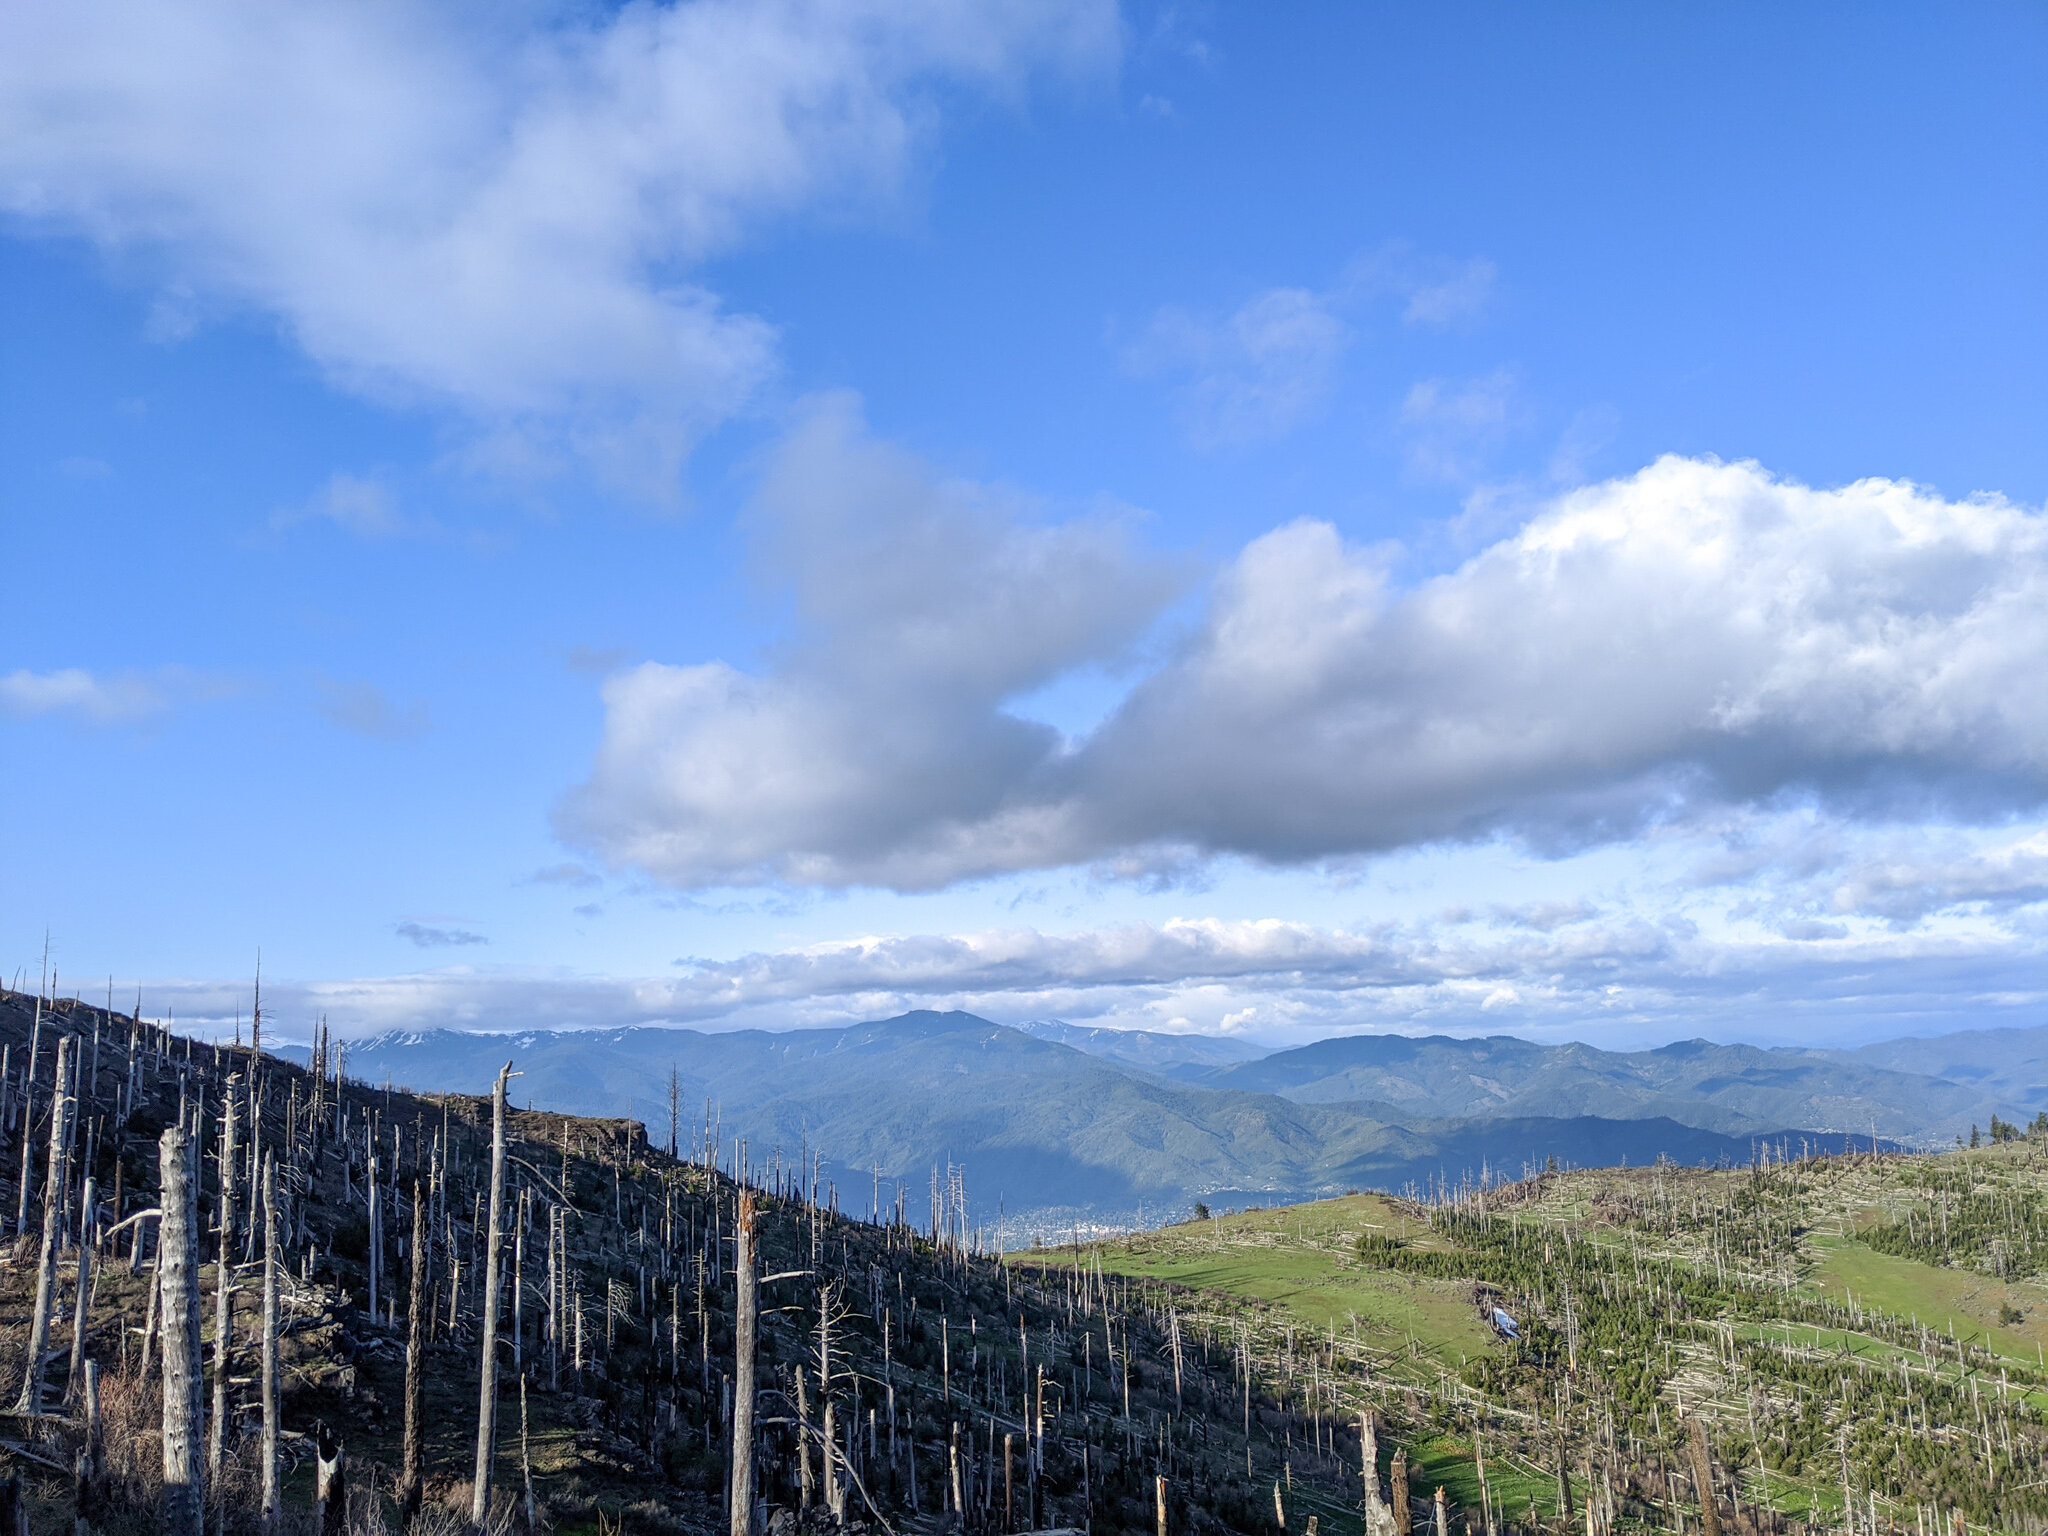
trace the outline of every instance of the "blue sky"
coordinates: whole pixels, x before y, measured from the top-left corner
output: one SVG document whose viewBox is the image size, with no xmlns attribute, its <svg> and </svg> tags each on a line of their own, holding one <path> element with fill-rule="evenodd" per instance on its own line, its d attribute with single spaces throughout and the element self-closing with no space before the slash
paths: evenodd
<svg viewBox="0 0 2048 1536">
<path fill-rule="evenodd" d="M 2048 911 L 2048 439 L 2046 20 L 2037 7 L 1485 7 L 705 4 L 615 9 L 309 5 L 290 10 L 16 7 L 0 30 L 0 550 L 9 574 L 0 665 L 0 932 L 32 974 L 47 928 L 60 971 L 198 1021 L 231 1015 L 259 949 L 281 1025 L 821 1022 L 927 1005 L 1297 1040 L 1353 1028 L 1509 1031 L 1626 1044 L 1684 1036 L 1829 1041 L 2041 1018 Z"/>
</svg>

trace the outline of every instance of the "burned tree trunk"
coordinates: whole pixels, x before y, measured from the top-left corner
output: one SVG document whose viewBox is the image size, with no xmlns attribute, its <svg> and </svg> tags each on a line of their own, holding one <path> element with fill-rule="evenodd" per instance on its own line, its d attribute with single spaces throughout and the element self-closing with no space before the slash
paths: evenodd
<svg viewBox="0 0 2048 1536">
<path fill-rule="evenodd" d="M 512 1069 L 509 1061 L 498 1075 L 493 1096 L 492 1156 L 481 1302 L 482 1317 L 480 1387 L 475 1468 L 471 1515 L 472 1524 L 483 1525 L 487 1516 L 494 1458 L 497 1397 L 497 1370 L 496 1363 L 499 1275 L 506 1146 L 507 1083 Z"/>
<path fill-rule="evenodd" d="M 345 1463 L 342 1444 L 326 1423 L 317 1425 L 315 1504 L 317 1536 L 344 1536 L 346 1521 Z"/>
<path fill-rule="evenodd" d="M 96 1239 L 95 1226 L 96 1180 L 88 1175 L 82 1187 L 80 1224 L 76 1265 L 73 1317 L 73 1338 L 65 1394 L 67 1403 L 78 1404 L 85 1389 L 84 1377 L 87 1365 L 85 1350 L 93 1288 L 93 1252 Z"/>
<path fill-rule="evenodd" d="M 25 1375 L 15 1412 L 37 1415 L 41 1414 L 45 1358 L 48 1352 L 49 1326 L 56 1285 L 57 1254 L 63 1219 L 63 1172 L 65 1149 L 65 1123 L 71 1106 L 66 1090 L 66 1070 L 70 1038 L 59 1035 L 53 1092 L 44 1199 L 44 1225 L 35 1299 L 25 1360 Z"/>
<path fill-rule="evenodd" d="M 1696 1492 L 1700 1504 L 1703 1536 L 1720 1536 L 1720 1521 L 1711 1474 L 1711 1459 L 1705 1421 L 1694 1413 L 1688 1421 L 1689 1452 Z"/>
<path fill-rule="evenodd" d="M 230 1073 L 222 1097 L 221 1135 L 217 1173 L 218 1203 L 218 1238 L 214 1318 L 212 1413 L 208 1426 L 207 1455 L 208 1476 L 219 1479 L 227 1417 L 232 1321 L 233 1269 L 231 1258 L 234 1227 L 236 1128 L 240 1075 Z"/>
<path fill-rule="evenodd" d="M 104 1499 L 104 1441 L 97 1367 L 93 1361 L 84 1363 L 81 1391 L 86 1434 L 74 1461 L 74 1536 L 92 1536 L 100 1521 Z"/>
<path fill-rule="evenodd" d="M 1381 1495 L 1377 1466 L 1378 1456 L 1377 1439 L 1373 1410 L 1369 1408 L 1360 1412 L 1361 1470 L 1364 1487 L 1364 1521 L 1366 1536 L 1392 1536 L 1395 1526 L 1393 1512 Z"/>
<path fill-rule="evenodd" d="M 758 1322 L 758 1281 L 755 1249 L 756 1207 L 752 1191 L 740 1191 L 736 1227 L 736 1344 L 729 1508 L 729 1536 L 755 1536 L 753 1525 L 754 1461 L 755 1359 Z"/>
<path fill-rule="evenodd" d="M 167 1536 L 204 1536 L 204 1474 L 199 1436 L 204 1404 L 201 1353 L 201 1302 L 196 1251 L 198 1239 L 197 1191 L 188 1133 L 179 1125 L 165 1130 L 160 1140 L 161 1219 L 158 1267 L 162 1321 L 163 1375 L 162 1445 L 163 1491 L 161 1527 Z"/>
<path fill-rule="evenodd" d="M 276 1531 L 282 1517 L 279 1472 L 279 1322 L 276 1181 L 274 1155 L 265 1154 L 262 1179 L 263 1223 L 263 1274 L 261 1376 L 262 1415 L 261 1478 L 261 1518 L 265 1531 Z"/>
<path fill-rule="evenodd" d="M 427 1329 L 426 1240 L 426 1204 L 419 1181 L 413 1184 L 413 1218 L 410 1257 L 409 1329 L 404 1392 L 403 1465 L 399 1491 L 402 1526 L 409 1526 L 420 1510 L 423 1496 L 424 1362 Z"/>
</svg>

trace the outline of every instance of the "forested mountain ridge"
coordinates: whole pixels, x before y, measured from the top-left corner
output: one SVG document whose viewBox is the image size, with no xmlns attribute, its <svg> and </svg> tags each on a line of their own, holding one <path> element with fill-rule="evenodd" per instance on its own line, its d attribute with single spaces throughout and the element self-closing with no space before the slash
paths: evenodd
<svg viewBox="0 0 2048 1536">
<path fill-rule="evenodd" d="M 1995 1109 L 2018 1109 L 1976 1086 L 1865 1059 L 1867 1053 L 1773 1049 L 1690 1040 L 1642 1051 L 1613 1052 L 1578 1043 L 1543 1045 L 1509 1036 L 1469 1038 L 1364 1035 L 1333 1038 L 1201 1075 L 1203 1086 L 1273 1092 L 1304 1102 L 1367 1102 L 1389 1117 L 1497 1114 L 1597 1115 L 1610 1118 L 1668 1117 L 1681 1123 L 1736 1136 L 1766 1134 L 1791 1126 L 1904 1140 L 1945 1141 L 1974 1122 L 1982 1127 Z"/>
<path fill-rule="evenodd" d="M 554 1110 L 639 1116 L 666 1125 L 671 1071 L 684 1115 L 701 1115 L 708 1103 L 727 1131 L 791 1159 L 821 1152 L 837 1183 L 865 1202 L 897 1182 L 919 1187 L 932 1166 L 967 1165 L 977 1222 L 1005 1227 L 1012 1241 L 1105 1225 L 1123 1227 L 1187 1213 L 1198 1200 L 1215 1208 L 1281 1203 L 1367 1187 L 1397 1190 L 1549 1163 L 1747 1161 L 1757 1134 L 1804 1136 L 1816 1146 L 1843 1146 L 1845 1135 L 1820 1136 L 1792 1121 L 1730 1134 L 1646 1111 L 1632 1118 L 1519 1104 L 1512 1113 L 1424 1115 L 1372 1105 L 1299 1101 L 1276 1093 L 1222 1086 L 1238 1068 L 1210 1075 L 1205 1087 L 1179 1082 L 964 1013 L 918 1012 L 838 1029 L 713 1032 L 651 1028 L 496 1036 L 445 1031 L 395 1033 L 346 1044 L 350 1072 L 433 1092 L 470 1084 L 495 1054 L 514 1048 L 522 1061 L 521 1098 Z"/>
</svg>

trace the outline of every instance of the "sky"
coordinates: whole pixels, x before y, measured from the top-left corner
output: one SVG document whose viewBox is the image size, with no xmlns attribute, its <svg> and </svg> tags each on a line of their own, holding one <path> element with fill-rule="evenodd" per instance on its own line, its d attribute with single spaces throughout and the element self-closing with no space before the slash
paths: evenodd
<svg viewBox="0 0 2048 1536">
<path fill-rule="evenodd" d="M 2048 1019 L 2048 104 L 2048 15 L 2037 6 L 1123 5 L 1101 0 L 683 0 L 667 4 L 26 4 L 0 17 L 0 961 L 34 987 L 46 937 L 60 986 L 225 1034 L 261 967 L 271 1028 L 830 1025 L 924 1006 L 1295 1043 L 1347 1031 L 1502 1033 L 1629 1047 L 1694 1036 L 1798 1045 Z"/>
</svg>

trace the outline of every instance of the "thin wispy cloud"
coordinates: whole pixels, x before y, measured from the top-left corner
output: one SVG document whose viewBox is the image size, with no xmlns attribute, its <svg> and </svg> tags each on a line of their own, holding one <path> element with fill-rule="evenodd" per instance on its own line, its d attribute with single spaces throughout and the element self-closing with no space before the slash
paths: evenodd
<svg viewBox="0 0 2048 1536">
<path fill-rule="evenodd" d="M 1124 364 L 1134 375 L 1175 379 L 1189 435 L 1200 447 L 1217 447 L 1279 436 L 1312 417 L 1326 401 L 1353 333 L 1323 297 L 1300 288 L 1277 288 L 1255 295 L 1231 314 L 1212 320 L 1175 307 L 1159 311 L 1139 338 L 1123 349 Z"/>
<path fill-rule="evenodd" d="M 431 925 L 409 920 L 394 924 L 394 933 L 419 948 L 437 948 L 464 947 L 487 944 L 489 940 L 483 935 L 463 928 Z"/>
<path fill-rule="evenodd" d="M 219 700 L 239 691 L 233 680 L 176 666 L 99 673 L 79 666 L 40 671 L 19 668 L 0 676 L 0 715 L 20 719 L 50 717 L 101 726 L 136 723 L 161 717 L 185 705 Z"/>
<path fill-rule="evenodd" d="M 1511 369 L 1497 369 L 1481 377 L 1464 379 L 1436 378 L 1417 382 L 1406 392 L 1398 416 L 1408 471 L 1417 478 L 1463 484 L 1482 478 L 1494 454 L 1523 420 L 1518 381 Z"/>
<path fill-rule="evenodd" d="M 1483 257 L 1456 258 L 1422 251 L 1409 241 L 1390 241 L 1357 257 L 1346 267 L 1336 289 L 1348 302 L 1361 302 L 1374 297 L 1390 296 L 1399 304 L 1401 318 L 1408 324 L 1426 327 L 1452 326 L 1478 319 L 1493 302 L 1500 276 L 1496 264 Z"/>
<path fill-rule="evenodd" d="M 271 526 L 277 530 L 308 523 L 322 522 L 367 539 L 388 539 L 423 531 L 422 527 L 404 516 L 394 489 L 378 477 L 338 472 L 329 477 L 316 494 L 298 506 L 281 509 L 272 515 Z"/>
<path fill-rule="evenodd" d="M 415 739 L 431 728 L 431 719 L 425 705 L 416 701 L 401 704 L 375 684 L 360 680 L 319 679 L 316 684 L 318 713 L 338 729 L 376 741 L 403 742 Z"/>
<path fill-rule="evenodd" d="M 1276 286 L 1253 294 L 1227 313 L 1206 313 L 1171 305 L 1160 308 L 1136 336 L 1120 345 L 1121 362 L 1135 376 L 1163 380 L 1172 387 L 1189 439 L 1203 449 L 1247 444 L 1283 436 L 1319 416 L 1337 388 L 1345 358 L 1357 340 L 1360 321 L 1374 306 L 1393 301 L 1403 322 L 1438 327 L 1474 318 L 1485 309 L 1493 290 L 1496 269 L 1484 259 L 1453 260 L 1426 255 L 1405 244 L 1391 244 L 1359 256 L 1327 287 Z"/>
</svg>

